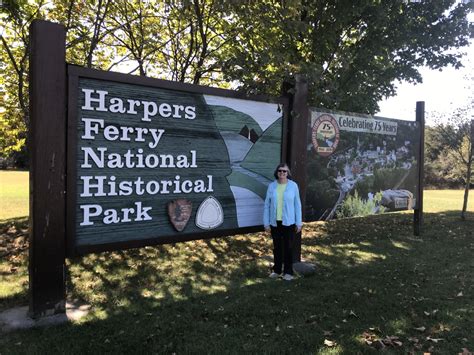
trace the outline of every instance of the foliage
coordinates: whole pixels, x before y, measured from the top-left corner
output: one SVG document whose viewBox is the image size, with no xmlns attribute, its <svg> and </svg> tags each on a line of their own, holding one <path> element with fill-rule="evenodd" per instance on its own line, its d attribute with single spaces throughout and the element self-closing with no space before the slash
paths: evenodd
<svg viewBox="0 0 474 355">
<path fill-rule="evenodd" d="M 0 158 L 11 158 L 19 154 L 20 160 L 25 161 L 27 130 L 29 124 L 28 97 L 28 80 L 29 32 L 29 26 L 33 18 L 42 18 L 41 4 L 31 4 L 26 1 L 10 1 L 5 2 L 0 8 L 0 18 L 1 28 L 0 41 L 2 49 L 0 55 Z"/>
<path fill-rule="evenodd" d="M 378 191 L 387 189 L 387 187 L 396 189 L 397 184 L 403 179 L 403 176 L 407 174 L 407 170 L 400 168 L 381 168 L 374 171 L 374 176 L 373 191 Z"/>
<path fill-rule="evenodd" d="M 360 198 L 357 189 L 353 196 L 348 196 L 340 206 L 336 212 L 337 218 L 362 217 L 378 213 L 383 213 L 385 210 L 385 208 L 379 204 L 383 196 L 380 192 L 376 193 L 372 199 L 364 199 Z"/>
<path fill-rule="evenodd" d="M 337 186 L 335 186 L 332 179 L 330 180 L 310 180 L 307 186 L 306 197 L 306 203 L 307 209 L 313 210 L 318 213 L 324 213 L 324 211 L 334 205 L 338 199 L 339 193 Z M 318 216 L 319 219 L 321 216 Z"/>
<path fill-rule="evenodd" d="M 280 94 L 280 88 L 283 80 L 291 81 L 297 73 L 306 75 L 310 85 L 310 99 L 313 105 L 334 109 L 371 113 L 377 111 L 377 102 L 385 96 L 394 95 L 394 79 L 418 82 L 422 79 L 416 68 L 423 65 L 433 68 L 441 68 L 447 65 L 460 66 L 460 55 L 449 50 L 467 45 L 470 31 L 466 17 L 469 7 L 468 3 L 451 0 L 413 2 L 402 0 L 380 2 L 375 0 L 305 1 L 238 1 L 192 0 L 184 1 L 132 0 L 56 0 L 48 1 L 4 0 L 0 12 L 1 19 L 0 88 L 4 112 L 0 132 L 0 148 L 4 156 L 24 150 L 28 125 L 28 28 L 33 19 L 45 19 L 63 24 L 66 28 L 67 62 L 93 68 L 127 71 L 141 75 L 185 82 L 223 87 L 234 87 L 250 93 Z"/>
<path fill-rule="evenodd" d="M 428 183 L 438 184 L 446 181 L 453 182 L 459 186 L 463 186 L 465 191 L 462 211 L 460 217 L 464 219 L 468 201 L 469 192 L 473 170 L 474 161 L 473 157 L 474 153 L 473 148 L 474 122 L 470 116 L 472 108 L 467 106 L 463 108 L 458 108 L 448 120 L 448 124 L 438 123 L 436 126 L 428 128 L 426 138 L 426 143 L 425 147 L 427 164 L 427 179 Z"/>
<path fill-rule="evenodd" d="M 469 37 L 469 25 L 465 18 L 469 4 L 459 4 L 453 9 L 454 1 L 422 2 L 412 2 L 400 0 L 385 2 L 369 0 L 344 0 L 340 1 L 292 1 L 276 4 L 272 1 L 246 2 L 239 10 L 239 19 L 245 26 L 231 52 L 225 70 L 225 78 L 240 81 L 245 89 L 249 91 L 278 93 L 282 80 L 292 78 L 297 73 L 305 73 L 309 80 L 311 101 L 314 106 L 355 112 L 372 113 L 376 111 L 378 102 L 381 98 L 394 94 L 394 79 L 421 82 L 417 66 L 426 65 L 432 68 L 440 68 L 449 64 L 459 66 L 459 55 L 450 53 L 445 49 L 466 45 Z"/>
<path fill-rule="evenodd" d="M 357 181 L 354 187 L 354 190 L 358 191 L 359 195 L 362 196 L 368 196 L 368 194 L 374 191 L 378 190 L 374 189 L 374 185 L 375 177 L 373 176 L 366 176 L 364 179 Z"/>
<path fill-rule="evenodd" d="M 439 123 L 432 127 L 426 127 L 425 146 L 425 155 L 427 171 L 426 177 L 427 183 L 435 186 L 446 185 L 453 183 L 458 186 L 464 186 L 468 180 L 467 172 L 470 156 L 472 160 L 471 124 L 467 115 L 458 109 L 447 123 Z"/>
</svg>

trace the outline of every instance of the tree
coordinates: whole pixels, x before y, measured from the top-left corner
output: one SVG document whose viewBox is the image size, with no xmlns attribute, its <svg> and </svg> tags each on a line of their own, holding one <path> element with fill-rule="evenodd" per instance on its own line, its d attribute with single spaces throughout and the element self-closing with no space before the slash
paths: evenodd
<svg viewBox="0 0 474 355">
<path fill-rule="evenodd" d="M 284 0 L 237 1 L 197 0 L 168 1 L 148 0 L 49 0 L 5 0 L 1 11 L 1 63 L 0 87 L 3 93 L 3 117 L 7 123 L 0 131 L 0 144 L 4 154 L 24 148 L 28 117 L 27 93 L 28 27 L 33 19 L 42 18 L 64 24 L 67 31 L 67 59 L 70 63 L 107 70 L 113 69 L 125 61 L 132 61 L 135 66 L 131 71 L 143 75 L 185 82 L 223 87 L 233 86 L 249 93 L 262 93 L 279 95 L 283 80 L 292 80 L 296 74 L 304 74 L 309 79 L 311 105 L 332 109 L 374 113 L 381 98 L 395 94 L 394 80 L 422 81 L 416 67 L 426 65 L 432 68 L 441 68 L 447 65 L 461 66 L 461 55 L 448 49 L 465 46 L 472 31 L 466 18 L 470 4 L 451 0 L 413 2 L 404 0 L 383 1 L 375 0 Z"/>
<path fill-rule="evenodd" d="M 166 45 L 161 51 L 156 67 L 156 72 L 159 77 L 166 78 L 177 81 L 224 87 L 229 86 L 222 78 L 223 62 L 227 59 L 223 58 L 222 53 L 227 51 L 234 46 L 237 34 L 240 27 L 235 19 L 231 7 L 225 2 L 214 0 L 190 0 L 178 2 L 167 2 L 163 18 L 165 27 L 163 35 L 166 39 Z"/>
<path fill-rule="evenodd" d="M 465 219 L 472 173 L 473 157 L 473 139 L 474 123 L 468 115 L 469 110 L 465 107 L 463 108 L 458 108 L 448 120 L 447 124 L 440 123 L 430 129 L 430 137 L 426 143 L 427 159 L 429 163 L 429 168 L 436 170 L 438 175 L 443 176 L 444 179 L 458 182 L 464 186 L 464 194 L 463 205 L 460 218 Z"/>
<path fill-rule="evenodd" d="M 229 53 L 224 72 L 228 80 L 238 80 L 244 90 L 252 92 L 270 92 L 278 95 L 282 80 L 292 78 L 296 73 L 305 74 L 309 81 L 311 104 L 315 106 L 366 113 L 375 113 L 380 100 L 395 93 L 394 80 L 421 82 L 422 78 L 416 68 L 423 65 L 437 69 L 448 65 L 461 66 L 460 55 L 447 51 L 451 48 L 467 45 L 469 36 L 472 31 L 466 18 L 470 5 L 461 3 L 456 5 L 454 0 L 427 1 L 415 2 L 400 0 L 389 1 L 355 0 L 328 1 L 324 0 L 275 2 L 268 1 L 247 2 L 236 12 L 241 29 L 233 50 Z"/>
<path fill-rule="evenodd" d="M 96 0 L 92 1 L 76 0 L 55 0 L 50 3 L 47 11 L 45 15 L 45 19 L 63 24 L 66 29 L 66 59 L 69 63 L 84 66 L 88 68 L 94 68 L 106 70 L 111 66 L 111 62 L 117 54 L 109 48 L 108 39 L 117 28 L 106 26 L 106 19 L 113 15 L 113 0 Z"/>
<path fill-rule="evenodd" d="M 6 0 L 0 8 L 0 47 L 4 49 L 0 53 L 0 91 L 2 100 L 0 104 L 1 123 L 0 128 L 0 157 L 9 158 L 19 167 L 26 167 L 28 163 L 26 147 L 27 131 L 29 124 L 28 69 L 29 61 L 29 28 L 32 21 L 36 19 L 45 19 L 65 24 L 67 34 L 67 59 L 70 63 L 94 67 L 103 68 L 107 66 L 111 53 L 103 48 L 102 42 L 107 34 L 104 30 L 103 21 L 108 14 L 111 0 L 83 1 L 76 1 L 56 0 L 50 3 L 44 0 L 28 1 Z"/>
<path fill-rule="evenodd" d="M 1 27 L 0 40 L 2 51 L 0 51 L 0 91 L 2 100 L 0 107 L 1 122 L 0 127 L 0 157 L 15 159 L 18 166 L 23 167 L 27 165 L 26 150 L 27 129 L 29 122 L 28 77 L 29 43 L 29 26 L 34 18 L 42 18 L 44 10 L 44 0 L 33 4 L 25 1 L 16 2 L 11 0 L 4 3 L 0 10 Z"/>
<path fill-rule="evenodd" d="M 160 13 L 160 9 L 164 7 L 163 3 L 152 1 L 144 3 L 139 0 L 134 1 L 120 0 L 113 3 L 114 13 L 108 18 L 109 28 L 115 29 L 111 34 L 110 48 L 116 48 L 116 55 L 126 61 L 131 61 L 137 65 L 130 71 L 132 73 L 138 70 L 140 76 L 147 76 L 149 68 L 153 66 L 158 51 L 164 46 L 162 33 L 164 29 L 163 22 Z"/>
</svg>

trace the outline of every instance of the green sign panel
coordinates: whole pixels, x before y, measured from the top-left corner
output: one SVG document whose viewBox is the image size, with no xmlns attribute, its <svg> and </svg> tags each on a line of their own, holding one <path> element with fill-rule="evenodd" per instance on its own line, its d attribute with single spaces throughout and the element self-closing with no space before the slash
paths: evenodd
<svg viewBox="0 0 474 355">
<path fill-rule="evenodd" d="M 278 104 L 211 95 L 86 78 L 78 78 L 78 86 L 76 147 L 75 246 L 99 245 L 227 230 L 261 225 L 266 188 L 273 178 L 273 169 L 281 160 L 282 114 Z"/>
<path fill-rule="evenodd" d="M 343 112 L 327 111 L 313 108 L 309 111 L 311 115 L 307 148 L 305 216 L 306 220 L 328 220 L 334 218 L 361 216 L 398 210 L 412 209 L 416 207 L 418 172 L 417 154 L 419 147 L 420 128 L 418 123 Z"/>
</svg>

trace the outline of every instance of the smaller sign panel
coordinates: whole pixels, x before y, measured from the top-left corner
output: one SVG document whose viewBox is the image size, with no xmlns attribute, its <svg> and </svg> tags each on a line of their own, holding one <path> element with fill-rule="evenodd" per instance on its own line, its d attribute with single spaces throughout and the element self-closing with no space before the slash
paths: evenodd
<svg viewBox="0 0 474 355">
<path fill-rule="evenodd" d="M 411 209 L 416 206 L 417 178 L 417 154 L 419 143 L 419 123 L 343 112 L 314 109 L 310 110 L 311 116 L 307 150 L 305 214 L 306 221 L 361 216 L 397 210 Z"/>
</svg>

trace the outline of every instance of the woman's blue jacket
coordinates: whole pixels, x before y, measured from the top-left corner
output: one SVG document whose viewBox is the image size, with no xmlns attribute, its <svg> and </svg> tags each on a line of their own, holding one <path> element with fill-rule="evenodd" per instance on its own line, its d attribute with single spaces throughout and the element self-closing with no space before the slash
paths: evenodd
<svg viewBox="0 0 474 355">
<path fill-rule="evenodd" d="M 292 180 L 288 179 L 287 186 L 284 192 L 283 198 L 282 225 L 289 226 L 294 224 L 297 226 L 302 226 L 302 216 L 301 203 L 298 185 Z M 264 205 L 263 222 L 265 228 L 269 227 L 270 225 L 276 227 L 277 225 L 276 217 L 277 213 L 277 188 L 278 182 L 274 180 L 268 187 Z"/>
</svg>

